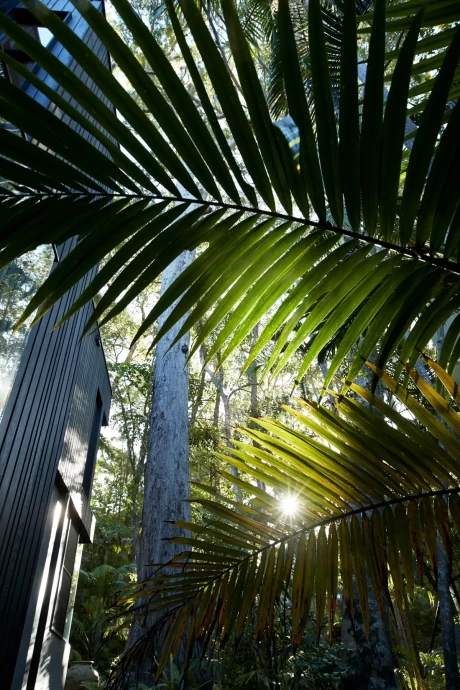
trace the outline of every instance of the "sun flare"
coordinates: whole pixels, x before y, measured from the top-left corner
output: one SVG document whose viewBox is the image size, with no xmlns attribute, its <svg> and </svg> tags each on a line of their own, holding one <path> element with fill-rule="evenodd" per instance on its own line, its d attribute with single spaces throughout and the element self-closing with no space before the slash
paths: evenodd
<svg viewBox="0 0 460 690">
<path fill-rule="evenodd" d="M 298 511 L 299 507 L 299 503 L 297 498 L 293 495 L 285 495 L 281 500 L 281 512 L 286 515 L 292 516 Z"/>
</svg>

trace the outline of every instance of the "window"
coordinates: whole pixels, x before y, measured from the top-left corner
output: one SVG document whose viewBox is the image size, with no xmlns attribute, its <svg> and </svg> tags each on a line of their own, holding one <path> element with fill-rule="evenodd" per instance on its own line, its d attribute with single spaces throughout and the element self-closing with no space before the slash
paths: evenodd
<svg viewBox="0 0 460 690">
<path fill-rule="evenodd" d="M 88 500 L 90 499 L 98 445 L 101 426 L 102 424 L 103 410 L 102 399 L 99 390 L 97 391 L 96 402 L 94 411 L 87 456 L 83 479 L 82 486 Z"/>
<path fill-rule="evenodd" d="M 73 572 L 78 540 L 78 533 L 74 525 L 69 521 L 67 536 L 59 583 L 52 620 L 52 630 L 65 639 L 65 633 L 68 633 L 66 624 L 69 601 L 72 585 Z"/>
<path fill-rule="evenodd" d="M 44 46 L 49 46 L 54 37 L 52 33 L 45 27 L 43 27 L 38 19 L 27 9 L 23 7 L 15 7 L 10 10 L 9 15 L 15 22 L 21 26 Z M 27 65 L 30 70 L 35 64 L 30 56 L 16 45 L 13 41 L 6 39 L 1 46 L 5 53 L 10 55 L 23 64 Z M 6 77 L 13 83 L 19 86 L 23 83 L 23 77 L 4 63 L 1 63 L 0 76 Z M 62 11 L 53 11 L 54 14 L 67 23 L 72 16 L 70 12 Z"/>
<path fill-rule="evenodd" d="M 49 29 L 45 27 L 37 27 L 38 35 L 40 41 L 43 46 L 48 46 L 51 41 L 53 37 L 53 35 Z"/>
</svg>

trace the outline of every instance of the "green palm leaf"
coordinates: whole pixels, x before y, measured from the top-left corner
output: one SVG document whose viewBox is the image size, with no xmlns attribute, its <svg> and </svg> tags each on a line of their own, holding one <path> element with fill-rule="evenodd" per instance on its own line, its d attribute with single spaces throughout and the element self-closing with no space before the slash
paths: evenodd
<svg viewBox="0 0 460 690">
<path fill-rule="evenodd" d="M 183 59 L 200 99 L 200 108 L 190 97 L 161 48 L 125 0 L 116 0 L 115 6 L 147 60 L 154 80 L 106 21 L 87 0 L 75 0 L 75 6 L 116 61 L 136 93 L 134 99 L 78 37 L 38 0 L 26 0 L 26 5 L 70 52 L 121 117 L 25 30 L 0 13 L 0 29 L 37 62 L 71 100 L 54 91 L 40 71 L 31 75 L 32 84 L 105 147 L 106 157 L 68 124 L 31 98 L 27 91 L 0 80 L 0 115 L 31 137 L 23 140 L 4 127 L 0 129 L 0 169 L 6 183 L 1 186 L 0 263 L 4 264 L 40 244 L 62 240 L 78 227 L 77 218 L 91 218 L 77 246 L 43 286 L 17 326 L 37 308 L 38 319 L 77 281 L 110 251 L 116 252 L 64 319 L 111 282 L 86 330 L 111 318 L 140 293 L 182 250 L 201 247 L 198 259 L 154 307 L 136 337 L 140 337 L 177 298 L 181 297 L 167 323 L 168 328 L 189 311 L 186 330 L 202 319 L 204 326 L 191 352 L 221 323 L 228 323 L 217 340 L 226 358 L 260 320 L 264 327 L 245 367 L 281 331 L 266 371 L 278 372 L 300 347 L 305 354 L 300 376 L 344 324 L 351 324 L 332 362 L 328 382 L 360 340 L 359 352 L 351 366 L 350 379 L 360 370 L 362 359 L 378 352 L 377 365 L 382 368 L 410 330 L 402 358 L 410 367 L 441 321 L 457 308 L 460 244 L 459 186 L 441 183 L 458 174 L 458 106 L 451 111 L 446 128 L 447 103 L 458 87 L 459 29 L 455 27 L 457 4 L 445 2 L 438 9 L 429 2 L 422 17 L 420 3 L 412 1 L 388 8 L 386 20 L 380 3 L 373 12 L 355 18 L 353 3 L 346 2 L 343 26 L 316 1 L 310 4 L 308 45 L 313 89 L 303 83 L 304 56 L 296 49 L 296 27 L 287 2 L 282 1 L 275 19 L 281 74 L 289 113 L 300 130 L 300 171 L 289 157 L 289 145 L 271 121 L 257 66 L 244 33 L 246 19 L 239 17 L 232 0 L 225 0 L 222 8 L 239 83 L 237 88 L 196 4 L 182 1 L 180 15 L 169 2 L 168 9 Z M 443 57 L 418 68 L 438 70 L 427 100 L 413 106 L 422 112 L 400 195 L 403 136 L 414 81 L 413 57 L 437 48 L 444 48 Z M 357 36 L 371 34 L 362 115 L 358 109 Z M 402 29 L 410 31 L 402 47 L 384 56 L 385 38 Z M 449 332 L 449 365 L 460 346 L 460 322 L 455 320 Z M 189 30 L 207 73 L 203 80 L 195 64 L 183 31 Z M 438 21 L 443 27 L 439 34 L 417 40 L 418 30 Z M 226 126 L 223 130 L 212 108 L 213 98 L 218 100 Z M 191 201 L 198 206 L 184 223 L 179 215 Z M 393 74 L 388 98 L 382 97 L 384 79 Z M 24 75 L 24 69 L 7 57 L 8 64 Z M 407 288 L 407 303 L 401 305 L 400 294 Z M 385 73 L 384 59 L 393 61 Z M 451 300 L 439 297 L 446 290 Z M 240 189 L 248 201 L 240 202 Z"/>
<path fill-rule="evenodd" d="M 224 647 L 235 631 L 237 642 L 246 624 L 256 615 L 256 639 L 272 636 L 273 611 L 282 596 L 286 598 L 292 619 L 292 642 L 294 650 L 300 643 L 314 597 L 318 636 L 326 620 L 332 628 L 338 587 L 337 578 L 340 567 L 345 600 L 352 616 L 359 605 L 366 631 L 369 625 L 367 576 L 371 581 L 382 616 L 389 597 L 388 575 L 393 581 L 393 596 L 401 605 L 406 587 L 411 599 L 414 591 L 414 563 L 422 578 L 424 561 L 429 561 L 436 574 L 436 528 L 440 533 L 449 555 L 454 531 L 460 525 L 460 444 L 456 433 L 460 416 L 433 388 L 412 374 L 424 397 L 448 422 L 449 430 L 419 403 L 415 407 L 408 392 L 385 374 L 382 379 L 415 416 L 414 420 L 354 383 L 352 392 L 371 406 L 358 402 L 357 397 L 336 395 L 337 415 L 311 402 L 299 400 L 304 412 L 284 408 L 297 420 L 295 430 L 271 419 L 253 420 L 269 434 L 243 428 L 244 434 L 258 442 L 257 446 L 239 442 L 218 455 L 239 466 L 254 480 L 263 475 L 268 488 L 264 491 L 245 481 L 244 486 L 249 496 L 267 495 L 263 511 L 248 519 L 243 503 L 238 510 L 225 506 L 225 500 L 199 501 L 205 511 L 202 524 L 172 523 L 190 531 L 193 536 L 172 539 L 188 548 L 163 567 L 139 591 L 150 599 L 145 611 L 167 611 L 171 600 L 176 604 L 151 632 L 160 634 L 168 620 L 176 622 L 186 615 L 190 618 L 188 645 L 191 649 L 190 635 L 204 644 L 203 654 L 212 642 Z M 298 509 L 291 515 L 284 515 L 279 495 L 295 497 Z M 457 389 L 447 373 L 433 362 L 433 370 L 455 396 Z M 115 685 L 132 661 L 128 652 L 112 679 Z M 177 643 L 172 635 L 165 644 L 170 652 Z M 352 578 L 356 581 L 358 600 L 354 598 Z M 447 434 L 452 443 L 444 443 Z M 322 482 L 316 490 L 318 476 Z"/>
</svg>

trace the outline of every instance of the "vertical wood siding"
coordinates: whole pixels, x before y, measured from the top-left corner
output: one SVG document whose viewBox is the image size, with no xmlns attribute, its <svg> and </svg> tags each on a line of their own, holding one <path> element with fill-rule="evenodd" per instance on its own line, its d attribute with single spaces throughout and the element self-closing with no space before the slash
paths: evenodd
<svg viewBox="0 0 460 690">
<path fill-rule="evenodd" d="M 108 418 L 111 392 L 103 350 L 97 333 L 80 340 L 81 331 L 94 306 L 88 304 L 57 330 L 51 330 L 88 284 L 94 272 L 85 277 L 65 295 L 31 331 L 0 427 L 0 648 L 3 661 L 1 687 L 10 689 L 29 599 L 37 594 L 31 591 L 36 572 L 40 546 L 53 489 L 58 473 L 72 500 L 82 541 L 88 541 L 91 527 L 91 514 L 82 484 L 97 395 L 101 396 L 104 418 Z M 49 0 L 49 9 L 71 11 L 72 15 L 69 25 L 94 51 L 108 67 L 110 57 L 71 3 L 60 0 Z M 101 97 L 100 92 L 61 46 L 54 44 L 51 50 Z M 25 90 L 53 112 L 55 107 L 34 88 L 24 85 Z M 59 256 L 64 257 L 77 240 L 72 238 L 59 248 Z M 73 128 L 101 150 L 105 150 L 79 126 Z M 19 3 L 0 0 L 0 9 L 8 10 Z M 38 69 L 39 76 L 51 84 L 52 80 Z M 94 5 L 102 10 L 102 2 Z"/>
</svg>

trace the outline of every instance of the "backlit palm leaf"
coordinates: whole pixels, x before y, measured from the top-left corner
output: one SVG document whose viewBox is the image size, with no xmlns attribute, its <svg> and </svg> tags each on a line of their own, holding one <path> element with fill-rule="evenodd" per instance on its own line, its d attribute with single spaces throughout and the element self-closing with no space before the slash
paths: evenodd
<svg viewBox="0 0 460 690">
<path fill-rule="evenodd" d="M 65 24 L 37 0 L 25 0 L 27 6 L 78 61 L 85 72 L 117 110 L 120 118 L 40 43 L 5 15 L 0 15 L 0 29 L 45 70 L 30 74 L 30 81 L 72 119 L 84 126 L 108 152 L 106 157 L 67 124 L 6 80 L 0 79 L 0 116 L 30 136 L 22 140 L 6 128 L 0 128 L 0 173 L 8 183 L 1 186 L 0 265 L 39 245 L 80 234 L 80 244 L 60 263 L 26 309 L 22 321 L 38 308 L 37 319 L 109 251 L 117 250 L 65 318 L 110 284 L 86 329 L 110 319 L 147 286 L 183 250 L 202 246 L 202 253 L 154 307 L 136 337 L 140 335 L 182 294 L 165 328 L 190 311 L 184 330 L 201 320 L 204 325 L 192 351 L 221 323 L 226 322 L 217 342 L 227 356 L 262 318 L 264 327 L 247 365 L 276 334 L 277 340 L 267 368 L 278 372 L 301 345 L 306 354 L 299 376 L 347 320 L 351 324 L 334 357 L 329 380 L 364 333 L 351 373 L 378 347 L 380 368 L 411 329 L 402 357 L 410 364 L 434 333 L 441 318 L 459 309 L 460 227 L 459 197 L 460 105 L 453 107 L 446 127 L 446 106 L 458 84 L 460 29 L 452 26 L 458 15 L 457 4 L 443 3 L 440 13 L 428 3 L 424 13 L 415 2 L 385 8 L 384 0 L 357 22 L 355 2 L 344 2 L 342 34 L 334 59 L 328 47 L 334 29 L 317 0 L 309 2 L 311 84 L 306 91 L 288 0 L 280 0 L 277 21 L 281 65 L 289 112 L 300 130 L 300 171 L 279 128 L 274 127 L 241 22 L 231 0 L 221 2 L 241 91 L 237 90 L 198 8 L 193 2 L 180 1 L 181 15 L 171 2 L 166 3 L 183 57 L 203 107 L 204 117 L 148 29 L 125 0 L 113 3 L 156 77 L 155 83 L 105 19 L 88 0 L 75 0 L 75 6 L 112 55 L 137 95 L 135 100 Z M 435 19 L 448 27 L 434 37 L 445 49 L 426 100 L 404 178 L 400 178 L 408 107 L 414 85 L 414 57 L 434 47 L 418 37 L 420 28 L 432 26 Z M 386 36 L 409 31 L 393 58 L 397 58 L 386 104 L 382 101 Z M 362 116 L 359 109 L 357 31 L 371 33 Z M 194 65 L 181 25 L 186 22 L 212 89 L 211 93 Z M 231 147 L 210 105 L 216 97 L 233 141 Z M 450 328 L 448 362 L 456 351 L 460 324 L 457 319 Z M 30 73 L 3 52 L 0 57 L 25 77 Z M 56 82 L 81 108 L 81 112 L 53 89 Z M 340 73 L 340 103 L 331 84 Z M 196 206 L 184 219 L 181 215 L 192 201 Z"/>
<path fill-rule="evenodd" d="M 293 428 L 266 418 L 255 420 L 258 428 L 242 430 L 249 441 L 236 441 L 219 456 L 244 471 L 245 475 L 265 483 L 265 491 L 249 481 L 236 480 L 251 498 L 248 506 L 240 504 L 237 510 L 225 503 L 225 499 L 197 499 L 205 513 L 201 524 L 174 523 L 192 536 L 171 539 L 184 545 L 184 551 L 141 586 L 137 595 L 150 598 L 145 610 L 161 613 L 172 607 L 152 632 L 162 636 L 167 620 L 180 621 L 185 613 L 192 618 L 188 632 L 204 645 L 203 653 L 213 639 L 222 646 L 230 639 L 239 640 L 246 624 L 255 618 L 257 640 L 272 633 L 273 610 L 285 596 L 292 614 L 292 644 L 298 646 L 314 600 L 319 634 L 326 620 L 333 625 L 340 570 L 345 599 L 352 612 L 359 605 L 366 630 L 369 624 L 367 575 L 372 583 L 382 614 L 385 597 L 389 602 L 388 575 L 393 580 L 392 594 L 401 605 L 405 587 L 410 598 L 414 597 L 414 565 L 422 579 L 425 563 L 430 563 L 436 576 L 436 548 L 431 539 L 439 528 L 449 556 L 453 530 L 460 526 L 460 444 L 458 432 L 460 416 L 439 394 L 410 371 L 423 396 L 444 419 L 445 425 L 386 374 L 382 379 L 400 402 L 400 411 L 354 383 L 351 387 L 356 396 L 335 396 L 338 415 L 312 402 L 298 400 L 302 410 L 284 407 L 293 416 Z M 119 682 L 137 654 L 142 654 L 143 641 L 125 657 L 113 680 Z M 168 623 L 163 656 L 178 644 L 174 625 Z M 448 390 L 457 391 L 454 381 L 437 364 L 429 362 Z M 283 496 L 296 500 L 296 509 L 291 515 L 283 514 Z M 359 599 L 353 597 L 352 576 L 356 581 Z M 223 471 L 223 476 L 235 483 L 235 476 Z"/>
</svg>

